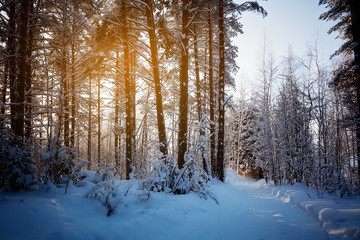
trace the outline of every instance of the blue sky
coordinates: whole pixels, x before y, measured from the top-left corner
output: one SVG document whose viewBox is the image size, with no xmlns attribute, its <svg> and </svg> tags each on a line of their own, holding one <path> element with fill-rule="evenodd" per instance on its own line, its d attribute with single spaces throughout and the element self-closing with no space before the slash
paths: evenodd
<svg viewBox="0 0 360 240">
<path fill-rule="evenodd" d="M 238 95 L 241 83 L 249 90 L 249 85 L 256 77 L 258 69 L 257 65 L 263 40 L 265 35 L 268 51 L 272 52 L 278 62 L 281 60 L 281 57 L 286 56 L 290 45 L 296 56 L 305 56 L 307 49 L 307 44 L 314 44 L 314 39 L 318 39 L 319 50 L 325 60 L 328 60 L 330 55 L 341 45 L 341 40 L 335 39 L 338 33 L 327 34 L 328 29 L 335 23 L 317 20 L 321 14 L 326 11 L 325 6 L 318 6 L 318 0 L 274 0 L 262 1 L 258 1 L 267 11 L 269 15 L 263 19 L 261 15 L 253 13 L 244 13 L 241 21 L 243 25 L 244 34 L 240 35 L 233 40 L 235 45 L 239 47 L 239 56 L 237 60 L 240 70 L 235 78 L 237 83 L 238 88 L 234 96 Z M 234 0 L 239 3 L 244 1 Z"/>
</svg>

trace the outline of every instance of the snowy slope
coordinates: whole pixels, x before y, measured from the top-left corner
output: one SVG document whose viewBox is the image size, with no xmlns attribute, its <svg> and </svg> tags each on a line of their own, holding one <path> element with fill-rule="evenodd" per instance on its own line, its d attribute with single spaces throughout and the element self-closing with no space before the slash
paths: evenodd
<svg viewBox="0 0 360 240">
<path fill-rule="evenodd" d="M 343 234 L 337 235 L 331 232 L 339 222 L 349 229 L 359 229 L 359 211 L 360 207 L 356 199 L 337 200 L 325 199 L 310 199 L 301 186 L 290 187 L 284 186 L 275 188 L 260 181 L 256 182 L 236 175 L 233 171 L 227 169 L 227 183 L 223 184 L 215 181 L 211 182 L 211 190 L 217 198 L 219 205 L 212 199 L 201 199 L 197 194 L 179 195 L 174 195 L 166 193 L 152 193 L 147 201 L 142 202 L 137 199 L 136 194 L 130 194 L 110 217 L 106 216 L 106 209 L 98 200 L 83 198 L 90 186 L 78 187 L 70 186 L 66 196 L 63 188 L 52 188 L 47 191 L 8 193 L 0 193 L 0 239 L 184 239 L 188 240 L 195 239 L 327 239 L 327 234 L 332 239 Z M 351 210 L 343 210 L 344 205 L 351 206 Z M 316 208 L 309 208 L 310 204 L 315 202 Z M 326 226 L 327 233 L 323 230 L 321 223 Z M 321 211 L 320 223 L 316 218 Z M 331 210 L 323 210 L 323 206 Z M 330 225 L 325 223 L 331 220 Z"/>
</svg>

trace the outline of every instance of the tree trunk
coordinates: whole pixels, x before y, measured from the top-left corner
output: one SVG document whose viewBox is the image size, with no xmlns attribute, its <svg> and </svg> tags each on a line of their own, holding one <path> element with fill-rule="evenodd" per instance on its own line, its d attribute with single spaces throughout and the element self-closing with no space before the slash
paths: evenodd
<svg viewBox="0 0 360 240">
<path fill-rule="evenodd" d="M 11 110 L 11 128 L 13 132 L 21 135 L 21 131 L 16 129 L 17 127 L 17 122 L 18 117 L 17 113 L 18 109 L 17 108 L 18 96 L 18 92 L 16 80 L 16 73 L 17 69 L 16 62 L 16 43 L 15 39 L 16 33 L 16 27 L 15 22 L 16 18 L 15 11 L 16 11 L 15 6 L 15 2 L 11 1 L 10 5 L 9 14 L 9 24 L 8 49 L 9 58 L 8 56 L 9 65 L 8 63 L 10 92 Z"/>
<path fill-rule="evenodd" d="M 101 161 L 101 108 L 100 104 L 101 102 L 100 95 L 101 87 L 100 76 L 96 77 L 98 78 L 97 85 L 98 89 L 97 94 L 98 92 L 97 99 L 97 114 L 98 136 L 98 146 L 97 150 L 98 150 L 97 156 L 98 160 L 98 166 L 100 169 Z"/>
<path fill-rule="evenodd" d="M 215 176 L 216 172 L 216 163 L 215 150 L 216 146 L 215 125 L 215 117 L 214 110 L 215 106 L 214 101 L 215 101 L 214 96 L 214 90 L 213 69 L 213 32 L 211 10 L 212 10 L 210 5 L 209 3 L 208 12 L 208 18 L 209 38 L 208 36 L 209 44 L 208 42 L 209 48 L 209 97 L 210 119 L 210 144 L 211 170 L 212 176 Z"/>
<path fill-rule="evenodd" d="M 180 90 L 179 113 L 179 122 L 178 145 L 178 166 L 181 170 L 185 162 L 185 156 L 187 149 L 187 132 L 188 122 L 187 124 L 188 118 L 188 66 L 189 58 L 188 54 L 189 32 L 189 6 L 189 0 L 183 0 L 182 13 L 182 23 L 181 46 L 181 55 L 180 78 Z"/>
<path fill-rule="evenodd" d="M 15 99 L 11 101 L 14 105 L 11 113 L 12 117 L 11 125 L 14 132 L 17 136 L 24 137 L 24 111 L 25 91 L 26 71 L 27 51 L 28 29 L 28 13 L 29 9 L 27 0 L 22 0 L 21 3 L 20 21 L 19 28 L 20 33 L 19 46 L 19 66 L 17 79 L 14 83 L 14 95 Z M 15 25 L 15 21 L 13 24 Z"/>
<path fill-rule="evenodd" d="M 89 105 L 88 118 L 88 144 L 87 148 L 88 162 L 88 169 L 91 170 L 92 163 L 91 156 L 92 158 L 91 149 L 92 141 L 91 136 L 92 138 L 92 113 L 91 115 L 92 109 L 92 77 L 90 73 L 89 80 L 89 100 L 88 107 Z"/>
<path fill-rule="evenodd" d="M 164 116 L 163 109 L 163 102 L 161 90 L 161 86 L 159 66 L 158 55 L 158 50 L 156 34 L 155 29 L 155 25 L 153 13 L 154 12 L 153 7 L 154 3 L 153 0 L 146 0 L 147 8 L 146 6 L 146 11 L 148 30 L 150 44 L 151 58 L 152 66 L 153 70 L 153 74 L 155 89 L 156 107 L 157 115 L 158 135 L 160 148 L 160 152 L 162 153 L 163 158 L 166 158 L 168 152 L 166 132 Z"/>
<path fill-rule="evenodd" d="M 33 41 L 35 32 L 35 25 L 36 25 L 34 20 L 32 20 L 30 26 L 27 43 L 27 45 L 28 43 L 26 56 L 27 56 L 26 66 L 26 70 L 25 89 L 26 96 L 25 115 L 25 123 L 24 121 L 25 129 L 25 138 L 26 140 L 30 140 L 31 136 L 32 126 L 32 91 L 31 93 L 32 87 L 32 67 L 31 63 L 32 55 Z M 30 6 L 29 11 L 32 15 L 34 11 L 33 0 L 29 0 L 29 1 Z"/>
<path fill-rule="evenodd" d="M 210 173 L 211 174 L 209 170 L 208 161 L 206 157 L 205 136 L 205 126 L 203 126 L 204 123 L 202 119 L 202 99 L 201 92 L 202 90 L 201 85 L 200 74 L 199 63 L 198 42 L 197 26 L 194 23 L 194 52 L 195 64 L 196 86 L 196 95 L 197 105 L 198 117 L 199 125 L 201 125 L 199 130 L 200 134 L 199 139 L 200 137 L 199 142 L 201 146 L 200 149 L 202 157 L 203 164 L 203 168 L 209 176 Z"/>
<path fill-rule="evenodd" d="M 62 54 L 61 65 L 62 77 L 61 75 L 62 89 L 62 97 L 63 105 L 62 109 L 61 114 L 64 117 L 63 122 L 64 128 L 63 135 L 64 141 L 64 145 L 68 147 L 69 145 L 69 111 L 69 87 L 67 70 L 67 36 L 68 38 L 67 29 L 67 23 L 68 25 L 67 16 L 67 9 L 66 2 L 64 2 L 63 9 L 62 8 L 63 13 L 63 17 L 62 21 L 63 27 Z"/>
<path fill-rule="evenodd" d="M 220 60 L 219 67 L 219 86 L 218 107 L 219 117 L 218 121 L 219 125 L 218 134 L 218 140 L 217 163 L 217 176 L 220 181 L 224 182 L 224 151 L 225 121 L 225 104 L 224 100 L 225 96 L 225 51 L 224 30 L 225 32 L 224 25 L 224 0 L 219 0 L 219 59 Z"/>
<path fill-rule="evenodd" d="M 126 121 L 125 125 L 126 143 L 126 179 L 130 179 L 130 174 L 131 170 L 130 165 L 132 162 L 132 135 L 131 116 L 132 109 L 131 104 L 132 97 L 131 94 L 131 90 L 130 67 L 130 57 L 129 53 L 128 32 L 126 14 L 126 5 L 125 0 L 122 0 L 121 5 L 121 12 L 122 32 L 122 36 L 124 51 L 124 55 L 123 59 L 124 61 L 123 65 L 124 69 L 125 94 L 126 104 L 125 102 Z"/>
<path fill-rule="evenodd" d="M 120 166 L 119 163 L 119 154 L 120 150 L 119 145 L 120 132 L 119 119 L 119 106 L 120 88 L 119 86 L 120 84 L 118 75 L 121 74 L 118 72 L 119 66 L 119 54 L 117 51 L 116 56 L 116 72 L 117 72 L 115 80 L 115 109 L 114 126 L 115 130 L 114 132 L 115 138 L 114 142 L 115 160 L 115 167 L 118 171 Z"/>
<path fill-rule="evenodd" d="M 6 102 L 6 97 L 8 81 L 9 73 L 9 61 L 7 58 L 5 64 L 4 69 L 4 73 L 2 93 L 2 98 L 1 100 L 4 105 L 1 106 L 1 112 L 0 123 L 0 127 L 3 127 L 4 121 L 3 117 L 4 117 L 6 108 L 5 104 Z M 9 52 L 9 48 L 7 48 L 7 52 Z"/>
<path fill-rule="evenodd" d="M 71 121 L 70 140 L 70 146 L 75 149 L 75 140 L 76 122 L 75 123 L 76 116 L 76 93 L 75 89 L 76 87 L 75 68 L 75 63 L 76 59 L 75 54 L 75 36 L 73 36 L 73 39 L 71 43 Z M 72 28 L 72 33 L 74 33 L 76 28 L 75 23 L 73 23 Z"/>
<path fill-rule="evenodd" d="M 131 120 L 130 118 L 131 126 L 131 134 L 132 154 L 132 165 L 135 166 L 136 162 L 136 111 L 136 77 L 135 73 L 136 59 L 136 53 L 134 50 L 130 55 L 131 61 L 131 65 L 130 72 L 132 73 L 130 77 L 130 82 L 131 102 L 130 100 L 131 106 Z"/>
</svg>

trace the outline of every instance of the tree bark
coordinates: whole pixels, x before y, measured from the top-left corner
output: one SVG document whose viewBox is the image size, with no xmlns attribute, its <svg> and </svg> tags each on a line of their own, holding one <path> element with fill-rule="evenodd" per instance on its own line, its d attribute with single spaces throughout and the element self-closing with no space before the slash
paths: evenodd
<svg viewBox="0 0 360 240">
<path fill-rule="evenodd" d="M 98 150 L 97 156 L 98 160 L 98 166 L 100 169 L 101 161 L 101 105 L 100 107 L 101 99 L 100 100 L 101 87 L 100 76 L 98 76 L 97 86 L 98 90 L 97 88 L 97 115 L 98 139 L 98 146 L 97 150 Z"/>
<path fill-rule="evenodd" d="M 126 0 L 121 0 L 121 14 L 122 32 L 122 36 L 124 51 L 124 58 L 123 56 L 124 64 L 123 62 L 124 70 L 125 94 L 126 101 L 125 105 L 126 119 L 125 117 L 126 124 L 125 128 L 126 140 L 126 179 L 130 179 L 130 175 L 131 169 L 130 165 L 132 162 L 132 134 L 131 117 L 131 113 L 132 109 L 131 104 L 132 97 L 131 96 L 131 90 L 130 67 L 130 56 L 129 52 L 128 33 L 126 14 Z"/>
<path fill-rule="evenodd" d="M 199 142 L 201 145 L 200 149 L 202 157 L 203 164 L 203 168 L 208 175 L 211 174 L 209 170 L 208 161 L 206 157 L 205 136 L 205 126 L 201 126 L 204 124 L 202 120 L 202 98 L 201 94 L 202 90 L 201 83 L 200 74 L 199 61 L 198 38 L 197 27 L 195 23 L 194 25 L 194 30 L 193 28 L 194 36 L 194 54 L 195 64 L 196 86 L 196 95 L 197 105 L 198 117 L 199 125 L 201 125 L 199 131 L 199 135 L 200 140 Z"/>
<path fill-rule="evenodd" d="M 158 136 L 159 140 L 160 150 L 164 159 L 165 159 L 168 154 L 168 150 L 166 132 L 164 116 L 163 107 L 163 102 L 161 89 L 160 72 L 159 67 L 158 52 L 157 39 L 156 35 L 154 18 L 153 14 L 154 10 L 153 7 L 154 3 L 153 0 L 146 0 L 147 8 L 146 6 L 146 11 L 148 30 L 150 44 L 151 58 L 153 73 L 154 82 L 155 88 L 156 108 L 157 114 Z"/>
<path fill-rule="evenodd" d="M 11 116 L 12 114 L 11 125 L 13 131 L 17 136 L 24 137 L 24 113 L 25 91 L 26 71 L 27 51 L 28 29 L 28 14 L 29 8 L 27 0 L 21 0 L 20 24 L 19 29 L 20 33 L 19 46 L 19 66 L 17 78 L 13 84 L 14 88 L 14 101 L 11 102 L 15 105 L 12 108 Z M 11 23 L 15 26 L 15 22 Z M 15 5 L 13 10 L 15 11 Z M 15 18 L 15 13 L 14 14 L 14 20 Z"/>
<path fill-rule="evenodd" d="M 215 105 L 214 100 L 215 102 L 214 95 L 214 89 L 213 68 L 213 31 L 211 11 L 211 6 L 209 3 L 208 12 L 208 22 L 209 34 L 208 38 L 209 42 L 208 41 L 209 53 L 209 97 L 210 119 L 210 156 L 211 168 L 212 176 L 215 176 L 216 172 L 216 158 L 215 153 L 216 147 L 215 124 L 215 116 L 214 111 Z"/>
<path fill-rule="evenodd" d="M 9 66 L 8 64 L 9 72 L 10 97 L 11 104 L 10 109 L 11 107 L 11 128 L 13 132 L 21 135 L 21 131 L 16 129 L 18 125 L 17 124 L 18 115 L 17 114 L 18 108 L 17 110 L 18 94 L 18 88 L 17 90 L 18 85 L 16 82 L 16 73 L 17 69 L 16 60 L 16 43 L 15 39 L 16 31 L 16 26 L 15 22 L 16 18 L 15 7 L 15 2 L 11 1 L 10 5 L 9 14 L 9 27 L 8 46 L 8 50 L 9 58 L 8 56 Z"/>
<path fill-rule="evenodd" d="M 91 150 L 92 140 L 92 113 L 91 115 L 92 109 L 92 77 L 90 73 L 89 80 L 89 91 L 88 96 L 89 94 L 89 102 L 88 107 L 89 105 L 88 118 L 88 144 L 87 149 L 88 165 L 88 169 L 91 170 L 92 162 L 91 158 L 92 158 Z"/>
<path fill-rule="evenodd" d="M 135 73 L 136 61 L 136 53 L 137 52 L 133 51 L 130 55 L 131 62 L 130 73 L 131 71 L 130 79 L 131 83 L 130 81 L 131 102 L 130 100 L 131 108 L 131 120 L 130 118 L 131 126 L 131 134 L 132 154 L 132 165 L 135 166 L 136 162 L 136 148 L 137 150 L 136 143 L 136 77 Z"/>
<path fill-rule="evenodd" d="M 218 122 L 219 126 L 218 133 L 218 140 L 217 163 L 217 176 L 220 181 L 224 182 L 224 147 L 225 125 L 225 103 L 224 101 L 225 95 L 225 51 L 224 30 L 225 32 L 224 23 L 224 0 L 219 0 L 219 61 L 220 59 L 219 66 L 219 86 L 218 107 L 219 117 Z"/>
<path fill-rule="evenodd" d="M 179 113 L 179 122 L 178 145 L 178 166 L 180 169 L 184 166 L 185 160 L 185 156 L 187 149 L 187 132 L 188 122 L 187 124 L 188 118 L 188 66 L 189 58 L 188 54 L 189 34 L 189 20 L 190 22 L 189 15 L 189 0 L 183 0 L 182 13 L 182 23 L 181 46 L 181 55 L 180 78 L 180 90 Z"/>
<path fill-rule="evenodd" d="M 119 119 L 119 105 L 120 89 L 119 84 L 120 84 L 118 75 L 121 74 L 118 72 L 119 66 L 119 54 L 117 51 L 116 56 L 116 72 L 117 72 L 115 80 L 115 110 L 114 125 L 115 129 L 114 133 L 115 137 L 114 141 L 115 159 L 115 167 L 118 171 L 120 166 L 119 163 L 119 154 L 120 150 L 119 145 L 120 132 Z"/>
<path fill-rule="evenodd" d="M 76 123 L 75 118 L 76 120 L 76 100 L 77 102 L 76 95 L 76 90 L 75 92 L 76 87 L 75 68 L 76 57 L 75 54 L 75 42 L 76 40 L 74 35 L 71 44 L 71 94 L 71 120 L 70 141 L 70 146 L 75 149 L 75 141 Z M 75 19 L 73 19 L 72 30 L 73 35 L 76 30 L 76 28 Z M 76 9 L 74 10 L 77 10 L 77 6 Z"/>
<path fill-rule="evenodd" d="M 32 56 L 33 40 L 35 32 L 35 21 L 33 21 L 35 20 L 29 21 L 30 25 L 29 31 L 28 34 L 27 46 L 27 50 L 26 57 L 27 55 L 26 68 L 25 89 L 26 104 L 25 107 L 25 119 L 24 123 L 25 127 L 25 138 L 26 140 L 30 140 L 32 131 L 32 91 L 31 93 L 32 87 L 32 67 L 31 62 Z M 32 14 L 34 11 L 33 0 L 29 0 L 29 12 Z"/>
<path fill-rule="evenodd" d="M 1 112 L 0 123 L 0 127 L 3 127 L 4 121 L 3 116 L 4 118 L 6 108 L 5 106 L 6 100 L 7 88 L 8 84 L 9 72 L 9 61 L 7 58 L 5 64 L 4 69 L 4 73 L 2 93 L 2 98 L 1 100 L 4 105 L 1 106 Z M 7 48 L 7 52 L 9 52 L 9 48 Z"/>
<path fill-rule="evenodd" d="M 62 37 L 63 37 L 62 47 L 61 64 L 61 68 L 62 74 L 61 78 L 62 90 L 62 98 L 63 104 L 62 102 L 63 107 L 62 108 L 61 115 L 63 115 L 63 123 L 64 127 L 63 130 L 64 145 L 68 147 L 69 145 L 69 111 L 69 86 L 68 77 L 67 70 L 68 72 L 67 65 L 67 54 L 68 56 L 67 47 L 67 23 L 68 25 L 67 16 L 67 9 L 66 2 L 64 2 L 62 12 L 63 10 L 63 20 L 62 18 L 63 33 Z"/>
</svg>

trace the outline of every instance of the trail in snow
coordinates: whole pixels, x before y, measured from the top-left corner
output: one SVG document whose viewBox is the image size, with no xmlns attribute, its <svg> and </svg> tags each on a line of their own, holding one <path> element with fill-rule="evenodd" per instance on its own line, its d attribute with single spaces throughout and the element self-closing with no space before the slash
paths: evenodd
<svg viewBox="0 0 360 240">
<path fill-rule="evenodd" d="M 152 193 L 150 198 L 144 202 L 139 202 L 135 196 L 127 198 L 124 203 L 116 209 L 113 215 L 109 217 L 106 216 L 106 209 L 97 200 L 84 198 L 83 196 L 88 187 L 79 188 L 71 186 L 68 194 L 64 196 L 63 189 L 56 189 L 40 192 L 0 193 L 0 239 L 132 239 L 167 239 L 184 239 L 188 240 L 195 239 L 249 239 L 253 240 L 268 239 L 327 239 L 327 235 L 317 220 L 291 202 L 286 197 L 280 198 L 273 193 L 273 188 L 261 181 L 255 182 L 236 175 L 233 171 L 227 170 L 227 183 L 211 182 L 211 189 L 219 201 L 219 206 L 211 199 L 206 200 L 199 198 L 196 194 L 176 195 L 161 193 Z"/>
<path fill-rule="evenodd" d="M 299 208 L 289 203 L 278 198 L 273 194 L 273 190 L 271 186 L 267 185 L 261 180 L 257 182 L 237 175 L 233 171 L 229 170 L 227 172 L 227 181 L 232 187 L 237 187 L 239 196 L 245 206 L 242 213 L 245 217 L 241 219 L 233 213 L 234 221 L 238 221 L 238 225 L 244 237 L 241 239 L 327 239 L 327 235 L 321 227 L 319 222 L 315 219 L 311 217 Z"/>
</svg>

